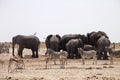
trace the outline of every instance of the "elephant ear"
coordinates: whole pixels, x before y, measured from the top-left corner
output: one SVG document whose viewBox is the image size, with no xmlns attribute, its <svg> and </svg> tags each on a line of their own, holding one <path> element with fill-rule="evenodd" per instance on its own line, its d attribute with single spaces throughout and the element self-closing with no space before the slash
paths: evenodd
<svg viewBox="0 0 120 80">
<path fill-rule="evenodd" d="M 60 39 L 58 40 L 61 40 L 61 38 L 57 33 L 56 37 Z"/>
<path fill-rule="evenodd" d="M 53 35 L 52 34 L 47 37 L 48 41 L 50 40 L 50 39 Z"/>
<path fill-rule="evenodd" d="M 81 35 L 81 38 L 84 44 L 87 44 L 88 42 L 88 37 L 84 35 Z"/>
</svg>

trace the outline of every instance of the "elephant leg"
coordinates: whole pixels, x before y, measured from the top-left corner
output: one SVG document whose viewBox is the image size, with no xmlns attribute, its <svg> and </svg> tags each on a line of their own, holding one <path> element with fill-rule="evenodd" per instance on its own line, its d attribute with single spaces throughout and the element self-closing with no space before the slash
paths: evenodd
<svg viewBox="0 0 120 80">
<path fill-rule="evenodd" d="M 80 54 L 77 53 L 76 55 L 76 59 L 79 59 L 80 58 Z"/>
<path fill-rule="evenodd" d="M 108 60 L 107 51 L 104 51 L 103 58 L 103 60 Z"/>
<path fill-rule="evenodd" d="M 38 48 L 36 51 L 36 56 L 34 57 L 38 58 L 39 57 L 38 54 Z"/>
<path fill-rule="evenodd" d="M 35 53 L 34 52 L 36 51 L 32 50 L 32 58 L 35 58 Z"/>
<path fill-rule="evenodd" d="M 68 54 L 67 58 L 70 59 L 70 52 L 68 52 Z"/>
<path fill-rule="evenodd" d="M 76 55 L 76 59 L 82 58 L 81 57 L 81 56 L 77 51 Z"/>
<path fill-rule="evenodd" d="M 22 53 L 22 52 L 24 48 L 20 47 L 19 48 L 18 53 L 19 57 L 23 58 Z"/>
<path fill-rule="evenodd" d="M 45 55 L 47 55 L 48 47 L 45 53 Z"/>
<path fill-rule="evenodd" d="M 70 59 L 73 59 L 74 58 L 74 54 L 72 53 L 71 52 Z"/>
<path fill-rule="evenodd" d="M 100 60 L 101 58 L 101 54 L 102 56 L 101 52 L 98 51 L 97 54 L 97 59 Z"/>
</svg>

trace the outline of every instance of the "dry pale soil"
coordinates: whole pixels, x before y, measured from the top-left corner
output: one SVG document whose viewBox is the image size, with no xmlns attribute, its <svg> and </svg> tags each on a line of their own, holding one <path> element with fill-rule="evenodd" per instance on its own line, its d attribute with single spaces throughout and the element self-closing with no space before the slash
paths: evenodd
<svg viewBox="0 0 120 80">
<path fill-rule="evenodd" d="M 52 60 L 49 64 L 49 69 L 46 69 L 45 66 L 45 58 L 44 54 L 46 50 L 45 49 L 41 49 L 39 53 L 39 58 L 31 58 L 32 52 L 30 50 L 26 49 L 23 52 L 25 64 L 25 69 L 21 69 L 16 71 L 14 68 L 14 62 L 12 65 L 12 72 L 9 72 L 8 74 L 8 61 L 11 56 L 12 58 L 12 55 L 11 50 L 9 54 L 4 54 L 6 53 L 0 54 L 0 80 L 120 80 L 120 58 L 114 58 L 114 64 L 112 65 L 110 65 L 110 61 L 108 60 L 98 60 L 96 65 L 92 65 L 92 59 L 86 60 L 86 61 L 85 65 L 82 65 L 82 63 L 81 59 L 68 59 L 68 64 L 64 66 L 66 67 L 63 69 L 60 68 L 60 63 L 58 59 L 57 64 L 58 65 L 54 65 Z M 16 53 L 17 55 L 17 50 Z"/>
</svg>

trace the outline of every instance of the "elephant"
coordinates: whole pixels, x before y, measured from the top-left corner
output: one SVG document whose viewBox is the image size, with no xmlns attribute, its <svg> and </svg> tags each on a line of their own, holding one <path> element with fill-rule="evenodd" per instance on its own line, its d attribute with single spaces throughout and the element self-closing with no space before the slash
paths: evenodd
<svg viewBox="0 0 120 80">
<path fill-rule="evenodd" d="M 98 39 L 98 41 L 97 41 L 97 55 L 98 55 L 98 59 L 101 59 L 102 58 L 103 60 L 108 60 L 108 56 L 107 56 L 108 49 L 111 43 L 110 40 L 104 36 L 102 36 Z M 103 58 L 102 57 L 103 57 Z"/>
<path fill-rule="evenodd" d="M 88 40 L 88 44 L 91 45 L 95 46 L 96 48 L 97 46 L 97 41 L 101 36 L 105 36 L 107 39 L 108 37 L 106 33 L 102 31 L 97 31 L 99 32 L 95 32 L 87 33 Z"/>
<path fill-rule="evenodd" d="M 74 58 L 74 54 L 77 59 L 81 57 L 81 56 L 78 52 L 77 48 L 83 48 L 84 44 L 83 46 L 83 41 L 80 39 L 71 39 L 71 41 L 70 39 L 66 45 L 66 47 L 68 54 L 68 58 L 74 59 L 72 58 Z"/>
<path fill-rule="evenodd" d="M 59 43 L 61 39 L 62 38 L 58 35 L 54 35 L 50 34 L 51 35 L 48 35 L 45 41 L 46 47 L 48 51 L 48 47 L 49 48 L 55 51 L 60 51 L 60 48 Z M 46 50 L 46 52 L 45 55 L 47 52 Z"/>
<path fill-rule="evenodd" d="M 92 45 L 93 46 L 94 46 L 97 51 L 98 57 L 98 59 L 101 59 L 102 53 L 104 53 L 103 57 L 105 58 L 103 59 L 107 59 L 107 55 L 106 57 L 107 53 L 106 55 L 107 50 L 106 52 L 106 47 L 109 47 L 105 45 L 111 45 L 107 43 L 111 42 L 110 41 L 109 38 L 106 33 L 102 31 L 97 31 L 99 32 L 95 32 L 87 33 L 88 40 L 88 44 Z M 104 36 L 104 37 L 103 38 L 103 36 Z M 108 42 L 105 42 L 106 41 Z"/>
<path fill-rule="evenodd" d="M 69 40 L 74 39 L 82 39 L 82 40 L 85 45 L 88 41 L 87 37 L 85 35 L 75 34 L 67 34 L 63 36 L 62 36 L 61 40 L 59 46 L 60 44 L 61 49 L 64 49 L 62 50 L 67 51 L 66 46 L 66 44 Z"/>
<path fill-rule="evenodd" d="M 33 35 L 26 36 L 24 35 L 17 35 L 13 37 L 12 38 L 12 55 L 15 56 L 14 53 L 15 44 L 18 44 L 19 45 L 18 54 L 19 57 L 23 58 L 22 53 L 23 49 L 26 48 L 33 50 L 32 51 L 32 57 L 34 58 L 38 58 L 39 57 L 38 54 L 38 50 L 40 45 L 40 41 L 39 38 Z M 36 55 L 35 53 L 36 51 Z"/>
</svg>

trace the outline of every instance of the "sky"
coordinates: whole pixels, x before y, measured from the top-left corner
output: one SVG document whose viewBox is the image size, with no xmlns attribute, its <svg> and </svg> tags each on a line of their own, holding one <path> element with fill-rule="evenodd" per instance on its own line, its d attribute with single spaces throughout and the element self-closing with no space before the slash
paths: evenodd
<svg viewBox="0 0 120 80">
<path fill-rule="evenodd" d="M 89 33 L 93 31 L 103 31 L 108 35 L 111 42 L 120 42 L 120 0 L 0 0 L 0 42 L 10 42 L 12 41 L 12 37 L 18 35 L 18 34 L 25 35 L 32 35 L 36 32 L 37 33 L 36 35 L 40 40 L 41 41 L 45 41 L 45 38 L 50 34 L 54 34 L 52 35 L 58 34 L 61 36 L 65 35 L 66 34 L 85 34 Z"/>
</svg>

